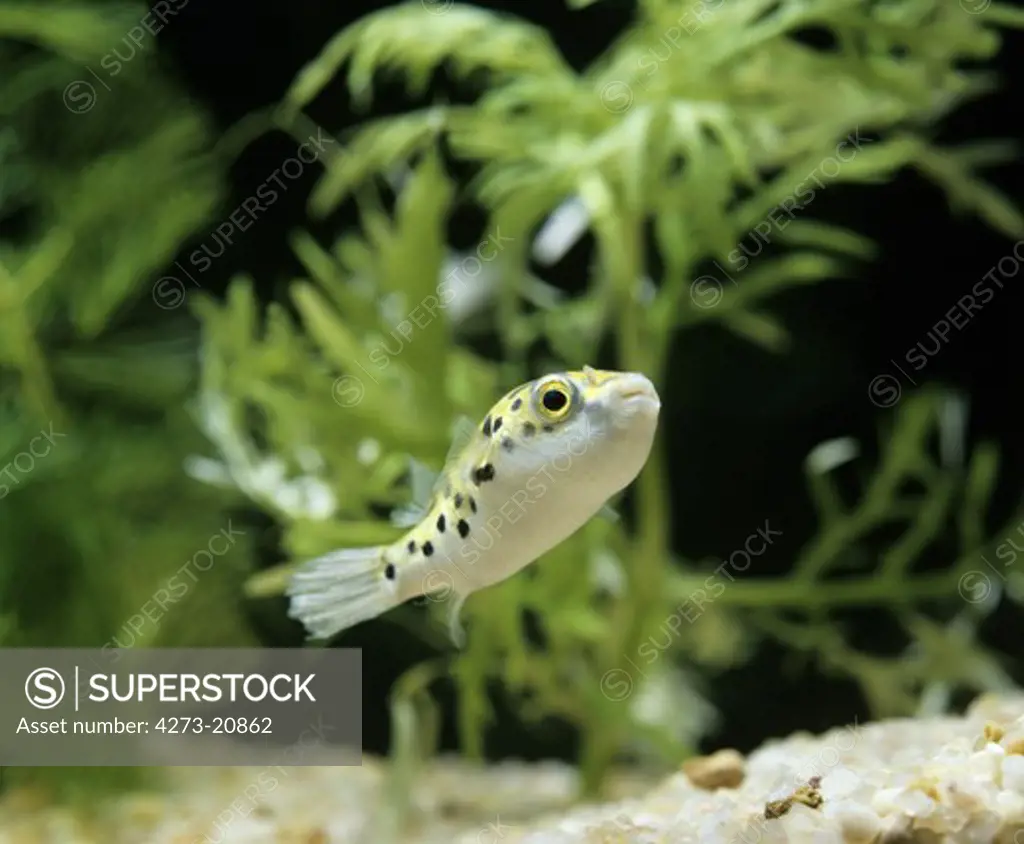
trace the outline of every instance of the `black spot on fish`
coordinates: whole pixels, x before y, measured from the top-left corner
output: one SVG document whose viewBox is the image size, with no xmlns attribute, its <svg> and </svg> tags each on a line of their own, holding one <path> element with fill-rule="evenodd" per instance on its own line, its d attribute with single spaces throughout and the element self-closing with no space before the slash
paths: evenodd
<svg viewBox="0 0 1024 844">
<path fill-rule="evenodd" d="M 457 524 L 457 529 L 459 534 L 461 538 L 466 538 L 470 531 L 470 527 L 468 523 L 464 520 L 460 519 Z"/>
<path fill-rule="evenodd" d="M 522 398 L 516 398 L 511 405 L 511 410 L 515 412 L 519 410 L 522 405 Z"/>
<path fill-rule="evenodd" d="M 478 485 L 491 480 L 495 477 L 495 472 L 493 464 L 485 464 L 474 470 L 473 477 L 474 481 Z"/>
<path fill-rule="evenodd" d="M 487 437 L 491 436 L 492 430 L 492 424 L 491 417 L 487 416 L 484 421 L 482 427 L 482 433 Z"/>
<path fill-rule="evenodd" d="M 389 580 L 394 580 L 396 576 L 396 566 L 392 563 L 388 563 L 384 571 L 385 577 Z"/>
<path fill-rule="evenodd" d="M 457 509 L 462 507 L 463 501 L 463 497 L 461 493 L 456 493 L 454 497 L 454 505 Z"/>
<path fill-rule="evenodd" d="M 523 435 L 528 438 L 533 436 L 536 432 L 536 427 L 533 423 L 529 422 L 525 422 L 523 426 L 522 431 Z"/>
<path fill-rule="evenodd" d="M 542 426 L 542 428 L 545 433 L 552 433 L 554 429 L 552 425 L 546 424 Z"/>
<path fill-rule="evenodd" d="M 471 496 L 468 498 L 471 511 L 475 514 L 477 511 L 477 505 L 474 498 Z"/>
<path fill-rule="evenodd" d="M 428 557 L 432 556 L 434 549 L 433 545 L 429 540 L 423 543 L 422 548 L 424 555 Z"/>
<path fill-rule="evenodd" d="M 436 525 L 439 533 L 445 533 L 446 523 L 445 516 L 442 512 L 438 517 Z"/>
<path fill-rule="evenodd" d="M 509 437 L 505 437 L 501 443 L 502 447 L 506 452 L 510 452 L 513 450 L 514 446 L 513 440 Z"/>
<path fill-rule="evenodd" d="M 492 428 L 492 430 L 495 434 L 502 426 L 502 421 L 503 421 L 501 417 L 497 417 L 494 421 Z"/>
<path fill-rule="evenodd" d="M 407 547 L 408 552 L 411 554 L 415 553 L 416 549 L 416 544 L 414 540 L 409 540 Z"/>
</svg>

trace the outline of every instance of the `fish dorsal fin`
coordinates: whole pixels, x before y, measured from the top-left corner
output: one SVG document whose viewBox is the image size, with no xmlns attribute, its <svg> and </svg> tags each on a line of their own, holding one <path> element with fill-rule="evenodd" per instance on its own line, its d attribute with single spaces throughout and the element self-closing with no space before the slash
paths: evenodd
<svg viewBox="0 0 1024 844">
<path fill-rule="evenodd" d="M 427 515 L 432 499 L 443 484 L 444 471 L 436 472 L 415 458 L 409 456 L 411 496 L 410 502 L 393 510 L 390 517 L 391 523 L 397 527 L 411 527 L 417 524 Z M 452 425 L 451 443 L 445 459 L 445 469 L 460 454 L 472 439 L 475 433 L 475 423 L 468 416 L 460 415 Z"/>
</svg>

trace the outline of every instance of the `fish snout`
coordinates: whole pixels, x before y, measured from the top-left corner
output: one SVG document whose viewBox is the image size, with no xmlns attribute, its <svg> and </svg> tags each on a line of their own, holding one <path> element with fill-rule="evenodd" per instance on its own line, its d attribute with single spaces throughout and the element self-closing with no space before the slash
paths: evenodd
<svg viewBox="0 0 1024 844">
<path fill-rule="evenodd" d="M 624 373 L 617 383 L 617 391 L 621 400 L 625 401 L 642 400 L 652 403 L 660 407 L 660 397 L 654 385 L 648 377 L 640 373 Z"/>
<path fill-rule="evenodd" d="M 612 402 L 624 418 L 631 419 L 638 415 L 653 417 L 657 415 L 661 407 L 660 397 L 652 381 L 644 374 L 631 372 L 622 374 L 609 384 Z"/>
</svg>

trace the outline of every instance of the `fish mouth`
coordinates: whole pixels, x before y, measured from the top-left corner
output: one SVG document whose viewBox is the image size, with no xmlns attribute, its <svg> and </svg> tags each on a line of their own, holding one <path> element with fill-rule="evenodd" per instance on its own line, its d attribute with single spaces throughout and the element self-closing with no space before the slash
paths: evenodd
<svg viewBox="0 0 1024 844">
<path fill-rule="evenodd" d="M 631 374 L 625 382 L 620 385 L 619 391 L 619 397 L 628 406 L 638 405 L 647 406 L 653 409 L 660 409 L 661 404 L 659 396 L 651 381 L 643 375 L 637 374 Z"/>
</svg>

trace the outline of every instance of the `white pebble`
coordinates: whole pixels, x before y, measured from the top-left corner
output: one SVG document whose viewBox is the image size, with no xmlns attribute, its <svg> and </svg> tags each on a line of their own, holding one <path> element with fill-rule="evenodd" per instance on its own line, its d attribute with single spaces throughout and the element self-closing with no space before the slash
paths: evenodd
<svg viewBox="0 0 1024 844">
<path fill-rule="evenodd" d="M 967 761 L 967 772 L 969 776 L 977 780 L 992 781 L 997 781 L 1001 770 L 1002 761 L 1006 754 L 1002 747 L 993 743 L 988 743 L 979 751 L 971 755 Z"/>
<path fill-rule="evenodd" d="M 995 796 L 995 807 L 998 812 L 1005 817 L 1013 821 L 1024 821 L 1024 793 L 1002 790 Z M 1021 839 L 1024 840 L 1024 834 Z"/>
<path fill-rule="evenodd" d="M 1024 795 L 1024 756 L 1016 755 L 1005 756 L 1002 761 L 1002 785 L 1005 790 Z"/>
<path fill-rule="evenodd" d="M 871 802 L 872 807 L 881 815 L 889 815 L 899 813 L 899 806 L 897 801 L 904 789 L 900 788 L 884 788 L 877 791 L 874 795 Z"/>
<path fill-rule="evenodd" d="M 840 766 L 831 771 L 824 777 L 821 789 L 824 796 L 828 799 L 836 799 L 845 797 L 864 788 L 865 782 L 863 777 L 846 767 Z"/>
<path fill-rule="evenodd" d="M 958 841 L 962 841 L 966 844 L 988 844 L 997 840 L 996 835 L 1002 825 L 1001 819 L 993 812 L 987 811 L 970 818 L 959 832 Z"/>
<path fill-rule="evenodd" d="M 866 807 L 850 801 L 825 803 L 824 812 L 825 817 L 835 820 L 843 836 L 843 840 L 850 843 L 871 841 L 882 829 L 882 823 L 877 814 Z"/>
</svg>

